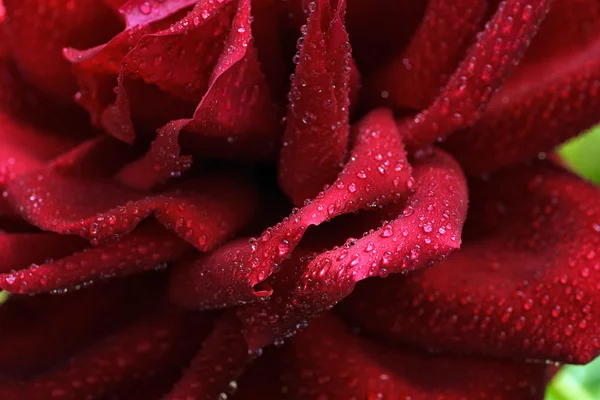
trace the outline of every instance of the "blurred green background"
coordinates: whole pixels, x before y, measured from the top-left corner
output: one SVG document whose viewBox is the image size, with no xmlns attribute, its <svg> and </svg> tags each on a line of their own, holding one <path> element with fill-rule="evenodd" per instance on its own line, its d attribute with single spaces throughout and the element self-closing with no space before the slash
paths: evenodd
<svg viewBox="0 0 600 400">
<path fill-rule="evenodd" d="M 600 357 L 586 366 L 564 366 L 554 378 L 546 393 L 546 400 L 600 400 Z M 558 151 L 560 155 L 570 168 L 582 176 L 600 185 L 600 125 L 566 144 Z"/>
</svg>

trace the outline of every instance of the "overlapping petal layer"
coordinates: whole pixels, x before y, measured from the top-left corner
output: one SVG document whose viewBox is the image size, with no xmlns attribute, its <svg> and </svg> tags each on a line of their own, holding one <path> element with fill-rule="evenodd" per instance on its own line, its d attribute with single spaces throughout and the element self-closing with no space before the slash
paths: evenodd
<svg viewBox="0 0 600 400">
<path fill-rule="evenodd" d="M 247 223 L 252 216 L 256 205 L 256 192 L 251 181 L 226 172 L 211 174 L 193 180 L 180 183 L 161 193 L 143 193 L 134 191 L 113 180 L 100 178 L 91 171 L 100 168 L 94 161 L 112 159 L 111 146 L 98 150 L 97 143 L 87 143 L 80 150 L 66 156 L 46 168 L 26 173 L 11 181 L 7 188 L 9 202 L 20 215 L 34 225 L 43 229 L 63 234 L 76 234 L 96 242 L 100 240 L 115 239 L 132 231 L 142 220 L 152 215 L 163 225 L 202 251 L 210 249 L 230 237 Z"/>
<path fill-rule="evenodd" d="M 184 1 L 172 3 L 129 2 L 120 9 L 127 18 L 128 28 L 105 45 L 84 51 L 68 50 L 65 55 L 75 64 L 83 94 L 79 101 L 91 112 L 96 124 L 101 125 L 114 136 L 131 143 L 135 138 L 134 125 L 143 130 L 151 130 L 163 126 L 161 134 L 176 142 L 181 129 L 188 132 L 186 143 L 195 153 L 230 158 L 263 159 L 273 157 L 280 128 L 277 108 L 272 103 L 270 89 L 261 71 L 252 39 L 250 0 L 228 0 L 220 2 L 207 1 L 199 2 Z M 164 153 L 158 139 L 149 157 Z M 112 93 L 111 79 L 118 80 L 117 94 Z M 181 15 L 187 7 L 196 4 L 187 14 Z M 167 163 L 169 158 L 162 158 L 158 165 Z M 151 10 L 146 14 L 138 10 L 147 8 Z M 180 152 L 178 148 L 167 152 L 171 154 Z M 155 114 L 148 113 L 149 109 L 158 109 Z M 171 170 L 162 179 L 168 178 Z"/>
<path fill-rule="evenodd" d="M 480 26 L 488 5 L 486 1 L 478 0 L 463 0 L 450 3 L 444 0 L 428 1 L 424 17 L 419 28 L 413 35 L 407 48 L 393 60 L 386 64 L 373 74 L 365 89 L 366 102 L 416 110 L 425 109 L 433 102 L 456 67 L 470 41 Z"/>
<path fill-rule="evenodd" d="M 466 184 L 458 166 L 450 157 L 439 151 L 422 157 L 415 167 L 415 193 L 395 219 L 370 232 L 359 239 L 350 239 L 342 246 L 307 259 L 300 259 L 296 265 L 285 266 L 272 282 L 275 294 L 268 302 L 242 308 L 240 312 L 250 349 L 255 350 L 293 333 L 321 312 L 326 311 L 352 292 L 357 282 L 373 276 L 386 276 L 391 273 L 403 273 L 434 264 L 459 248 L 462 226 L 466 216 L 467 202 Z"/>
<path fill-rule="evenodd" d="M 533 364 L 423 353 L 405 348 L 391 346 L 357 335 L 334 316 L 328 315 L 313 322 L 307 330 L 301 333 L 281 349 L 274 362 L 265 367 L 266 371 L 255 377 L 260 381 L 252 386 L 252 392 L 245 389 L 243 377 L 240 383 L 241 399 L 255 399 L 253 392 L 259 393 L 267 387 L 268 398 L 311 399 L 324 398 L 339 399 L 362 398 L 375 399 L 379 398 L 433 400 L 441 399 L 456 400 L 468 399 L 531 400 L 542 399 L 546 380 L 547 367 L 544 363 Z M 275 391 L 277 387 L 277 378 L 279 378 L 279 391 Z"/>
<path fill-rule="evenodd" d="M 9 399 L 158 399 L 227 398 L 239 385 L 241 398 L 308 398 L 540 399 L 548 377 L 546 364 L 529 362 L 533 358 L 585 363 L 600 351 L 595 308 L 600 249 L 599 190 L 548 163 L 534 162 L 470 181 L 468 193 L 461 167 L 450 155 L 428 146 L 437 139 L 449 138 L 445 145 L 471 173 L 485 172 L 546 150 L 596 121 L 598 4 L 591 0 L 556 0 L 547 23 L 523 59 L 551 0 L 438 1 L 298 0 L 95 0 L 85 5 L 49 0 L 7 0 L 0 19 L 0 288 L 19 293 L 46 293 L 29 298 L 13 294 L 0 310 L 0 397 Z M 94 125 L 110 135 L 84 141 L 97 133 L 68 107 L 76 78 L 80 90 L 74 99 L 90 112 Z M 190 309 L 233 308 L 221 314 L 174 311 L 164 305 L 166 283 L 170 301 Z M 339 303 L 350 328 L 327 311 Z M 287 117 L 282 119 L 289 74 L 293 72 Z M 21 74 L 44 94 L 15 78 Z M 398 114 L 372 107 L 383 102 Z M 476 354 L 504 357 L 504 361 L 480 358 Z M 255 164 L 244 173 L 237 164 Z M 302 208 L 292 209 L 284 194 Z M 472 204 L 464 233 L 467 203 Z M 245 237 L 265 230 L 256 240 Z M 364 76 L 367 93 L 359 91 Z M 446 259 L 464 241 L 464 248 Z M 120 282 L 100 282 L 116 276 Z"/>
<path fill-rule="evenodd" d="M 599 321 L 597 317 L 600 259 L 600 189 L 546 162 L 540 162 L 534 165 L 510 168 L 495 175 L 488 181 L 473 182 L 471 186 L 471 210 L 465 243 L 461 250 L 434 268 L 404 277 L 370 282 L 359 288 L 345 305 L 346 315 L 366 329 L 397 341 L 417 344 L 429 348 L 492 354 L 507 357 L 547 359 L 571 363 L 586 363 L 600 353 Z"/>
<path fill-rule="evenodd" d="M 345 0 L 340 0 L 334 7 L 329 0 L 318 0 L 310 3 L 307 24 L 302 26 L 302 36 L 297 44 L 299 52 L 294 60 L 297 64 L 291 85 L 286 125 L 279 163 L 279 185 L 298 207 L 307 199 L 312 198 L 336 178 L 346 155 L 350 130 L 349 121 L 349 112 L 350 70 L 351 50 L 348 35 L 344 26 Z"/>
<path fill-rule="evenodd" d="M 109 334 L 120 327 L 138 314 L 156 307 L 163 287 L 164 276 L 150 274 L 142 278 L 126 279 L 106 285 L 97 285 L 89 289 L 72 292 L 59 296 L 54 295 L 26 296 L 12 296 L 0 309 L 0 342 L 0 373 L 6 377 L 21 377 L 40 372 L 47 368 L 52 367 L 104 335 Z"/>
<path fill-rule="evenodd" d="M 248 244 L 240 241 L 222 248 L 212 254 L 177 268 L 172 279 L 174 298 L 181 304 L 205 307 L 232 305 L 255 300 L 257 296 L 270 295 L 269 289 L 255 287 L 279 270 L 282 262 L 290 256 L 310 226 L 316 226 L 336 217 L 363 209 L 374 209 L 400 199 L 412 187 L 413 181 L 401 138 L 390 113 L 384 110 L 377 110 L 363 119 L 356 127 L 356 144 L 353 152 L 336 181 L 311 201 L 272 228 L 267 229 L 262 236 Z"/>
<path fill-rule="evenodd" d="M 416 148 L 446 137 L 458 129 L 473 125 L 492 96 L 501 86 L 513 68 L 521 59 L 549 9 L 551 0 L 506 0 L 499 3 L 497 11 L 481 33 L 477 35 L 477 40 L 466 54 L 464 59 L 449 79 L 446 85 L 431 106 L 415 116 L 407 141 Z"/>
<path fill-rule="evenodd" d="M 226 394 L 235 389 L 235 381 L 241 374 L 249 358 L 248 349 L 240 329 L 239 322 L 233 313 L 231 312 L 220 317 L 214 329 L 204 342 L 201 349 L 191 362 L 189 367 L 170 393 L 166 396 L 167 400 L 205 399 L 226 398 Z"/>
<path fill-rule="evenodd" d="M 155 269 L 161 269 L 166 267 L 166 263 L 176 260 L 193 247 L 189 244 L 156 224 L 146 224 L 130 233 L 117 242 L 103 243 L 57 260 L 38 264 L 33 264 L 23 269 L 19 269 L 0 274 L 0 288 L 12 293 L 29 294 L 47 292 L 70 288 L 116 277 L 122 277 Z"/>
<path fill-rule="evenodd" d="M 86 351 L 73 357 L 67 364 L 37 376 L 27 381 L 5 381 L 0 383 L 0 395 L 6 400 L 62 398 L 66 399 L 101 398 L 123 389 L 133 382 L 142 382 L 150 378 L 181 369 L 189 359 L 191 354 L 198 346 L 210 327 L 210 321 L 193 314 L 163 311 L 134 322 L 128 327 L 87 348 Z"/>
<path fill-rule="evenodd" d="M 542 30 L 532 43 L 532 50 L 525 59 L 523 64 L 492 99 L 482 116 L 472 128 L 457 132 L 450 137 L 446 147 L 454 153 L 467 172 L 475 174 L 492 170 L 508 164 L 524 160 L 540 152 L 551 151 L 556 145 L 589 128 L 600 120 L 596 111 L 600 105 L 600 32 L 597 27 L 600 19 L 600 9 L 597 2 L 588 0 L 575 2 L 556 0 L 547 20 L 542 25 Z"/>
</svg>

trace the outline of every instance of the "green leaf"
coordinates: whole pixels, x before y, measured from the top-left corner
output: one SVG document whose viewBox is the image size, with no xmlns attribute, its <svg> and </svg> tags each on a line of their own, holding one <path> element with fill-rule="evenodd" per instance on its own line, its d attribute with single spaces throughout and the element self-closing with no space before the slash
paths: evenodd
<svg viewBox="0 0 600 400">
<path fill-rule="evenodd" d="M 583 177 L 590 179 L 596 183 L 600 184 L 600 125 L 595 127 L 564 144 L 559 150 L 559 154 L 567 164 L 571 168 L 577 173 Z"/>
</svg>

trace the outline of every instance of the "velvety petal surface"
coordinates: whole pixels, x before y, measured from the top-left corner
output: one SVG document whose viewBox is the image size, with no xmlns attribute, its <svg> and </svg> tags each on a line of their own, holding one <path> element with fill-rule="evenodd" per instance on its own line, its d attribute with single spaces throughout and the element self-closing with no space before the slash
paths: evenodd
<svg viewBox="0 0 600 400">
<path fill-rule="evenodd" d="M 255 350 L 291 334 L 321 312 L 331 309 L 335 304 L 350 294 L 358 281 L 374 276 L 386 276 L 391 273 L 405 273 L 426 266 L 430 266 L 446 257 L 460 247 L 462 226 L 466 216 L 467 202 L 467 187 L 459 167 L 448 155 L 438 151 L 423 156 L 415 166 L 415 193 L 394 220 L 385 223 L 377 229 L 370 231 L 359 239 L 350 239 L 342 246 L 307 259 L 300 259 L 296 265 L 285 266 L 279 274 L 275 275 L 272 283 L 275 294 L 268 302 L 251 305 L 240 310 L 241 315 L 250 349 Z"/>
<path fill-rule="evenodd" d="M 113 239 L 130 232 L 144 219 L 152 215 L 163 225 L 201 250 L 205 251 L 228 239 L 249 221 L 256 206 L 256 193 L 252 183 L 247 179 L 234 174 L 222 173 L 211 174 L 177 185 L 162 193 L 146 194 L 134 191 L 113 180 L 93 175 L 90 170 L 99 168 L 92 161 L 98 157 L 113 157 L 109 147 L 94 155 L 95 143 L 90 148 L 82 147 L 80 153 L 69 154 L 49 167 L 22 175 L 9 183 L 7 190 L 9 202 L 22 217 L 42 229 L 64 234 L 76 234 L 96 242 L 105 239 Z"/>
<path fill-rule="evenodd" d="M 364 94 L 369 104 L 389 105 L 393 107 L 419 110 L 428 107 L 438 95 L 457 65 L 481 24 L 485 12 L 489 6 L 485 0 L 465 0 L 450 2 L 443 0 L 428 1 L 425 14 L 418 29 L 413 35 L 409 44 L 397 57 L 371 76 L 371 80 L 367 82 Z"/>
<path fill-rule="evenodd" d="M 329 0 L 319 0 L 310 3 L 307 23 L 302 28 L 302 35 L 298 43 L 298 53 L 294 60 L 297 64 L 291 85 L 286 125 L 279 163 L 279 185 L 296 205 L 301 205 L 305 199 L 312 198 L 335 179 L 345 158 L 348 146 L 349 130 L 349 91 L 351 50 L 348 35 L 344 26 L 345 0 L 337 1 L 334 7 Z"/>
<path fill-rule="evenodd" d="M 57 260 L 38 264 L 33 264 L 23 269 L 14 270 L 0 275 L 0 288 L 12 293 L 27 294 L 40 293 L 70 288 L 80 285 L 88 285 L 97 280 L 103 280 L 122 277 L 155 269 L 166 268 L 168 262 L 174 261 L 185 253 L 193 248 L 189 243 L 180 239 L 157 224 L 146 224 L 132 232 L 119 241 L 103 243 Z"/>
<path fill-rule="evenodd" d="M 212 307 L 251 301 L 270 293 L 269 289 L 254 287 L 279 270 L 281 263 L 290 256 L 310 226 L 316 226 L 336 217 L 363 209 L 374 209 L 399 199 L 411 189 L 413 182 L 402 140 L 391 114 L 384 110 L 376 110 L 356 125 L 356 144 L 352 154 L 335 182 L 302 208 L 295 211 L 281 222 L 266 230 L 261 237 L 252 240 L 250 244 L 239 241 L 216 250 L 213 254 L 202 257 L 177 269 L 172 278 L 172 290 L 177 302 L 198 307 Z"/>
<path fill-rule="evenodd" d="M 448 81 L 446 85 L 430 107 L 415 116 L 407 138 L 408 142 L 416 148 L 444 138 L 457 129 L 473 125 L 492 96 L 504 82 L 511 70 L 521 59 L 549 9 L 550 0 L 506 0 L 499 3 L 497 11 L 480 34 Z"/>
<path fill-rule="evenodd" d="M 31 264 L 41 264 L 50 259 L 60 258 L 71 254 L 84 248 L 87 243 L 83 240 L 76 237 L 49 233 L 12 233 L 0 232 L 0 272 L 7 272 L 25 267 Z"/>
<path fill-rule="evenodd" d="M 248 350 L 238 319 L 232 311 L 220 317 L 214 329 L 206 339 L 198 353 L 191 362 L 189 367 L 170 393 L 166 396 L 166 400 L 176 400 L 203 399 L 210 400 L 224 398 L 234 390 L 237 385 L 235 381 L 241 374 L 249 358 Z"/>
<path fill-rule="evenodd" d="M 447 400 L 473 400 L 494 398 L 500 400 L 542 400 L 546 378 L 547 365 L 510 362 L 502 362 L 497 360 L 424 353 L 405 348 L 392 346 L 358 335 L 334 316 L 328 315 L 313 322 L 309 328 L 294 338 L 280 350 L 279 361 L 267 374 L 263 374 L 265 380 L 274 380 L 273 376 L 281 378 L 280 392 L 271 392 L 271 398 L 312 399 L 320 398 L 343 399 L 358 398 L 371 399 L 388 398 L 392 399 Z M 247 395 L 244 399 L 258 398 Z"/>
<path fill-rule="evenodd" d="M 63 102 L 70 102 L 76 91 L 76 82 L 70 70 L 70 65 L 62 56 L 62 48 L 69 46 L 84 48 L 94 46 L 106 40 L 120 30 L 120 24 L 116 14 L 100 0 L 92 0 L 85 2 L 76 2 L 45 0 L 4 0 L 6 12 L 6 24 L 13 53 L 20 70 L 29 81 L 46 94 Z"/>
<path fill-rule="evenodd" d="M 162 312 L 133 322 L 130 326 L 89 347 L 85 351 L 75 356 L 66 364 L 26 381 L 5 381 L 0 383 L 0 393 L 3 399 L 11 400 L 23 399 L 39 400 L 51 398 L 74 399 L 101 399 L 133 382 L 160 376 L 173 370 L 180 370 L 189 359 L 189 354 L 197 348 L 211 323 L 197 315 L 174 312 Z"/>
<path fill-rule="evenodd" d="M 492 354 L 506 357 L 546 359 L 570 363 L 587 363 L 600 353 L 599 321 L 596 312 L 600 282 L 600 189 L 547 162 L 539 162 L 533 165 L 512 168 L 495 174 L 487 181 L 474 181 L 471 186 L 472 209 L 468 221 L 464 246 L 460 251 L 433 268 L 403 277 L 367 282 L 344 304 L 345 315 L 368 330 L 398 342 L 407 342 L 430 348 L 463 352 Z"/>
<path fill-rule="evenodd" d="M 458 132 L 451 136 L 446 146 L 457 158 L 468 172 L 476 174 L 493 170 L 508 164 L 524 160 L 540 152 L 551 151 L 555 146 L 589 128 L 600 120 L 596 111 L 600 105 L 600 32 L 597 25 L 600 20 L 600 6 L 597 2 L 587 0 L 574 2 L 559 0 L 553 3 L 551 11 L 538 36 L 533 40 L 531 52 L 527 52 L 524 62 L 491 101 L 479 120 L 472 128 Z"/>
<path fill-rule="evenodd" d="M 99 284 L 85 290 L 71 291 L 63 295 L 11 296 L 7 302 L 0 307 L 0 362 L 0 373 L 6 377 L 25 377 L 61 363 L 76 352 L 104 336 L 118 330 L 141 312 L 145 312 L 156 306 L 164 290 L 164 275 L 156 273 L 139 278 L 121 280 L 108 284 Z"/>
</svg>

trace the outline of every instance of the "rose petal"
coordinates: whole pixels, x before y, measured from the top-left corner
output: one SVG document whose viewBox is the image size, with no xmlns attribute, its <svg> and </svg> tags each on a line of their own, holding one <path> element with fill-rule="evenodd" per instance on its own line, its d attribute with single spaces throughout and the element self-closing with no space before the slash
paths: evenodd
<svg viewBox="0 0 600 400">
<path fill-rule="evenodd" d="M 118 390 L 132 382 L 160 376 L 173 370 L 180 369 L 189 359 L 189 354 L 198 347 L 207 329 L 208 321 L 195 315 L 172 312 L 162 312 L 135 322 L 128 327 L 90 347 L 84 352 L 72 358 L 69 363 L 25 382 L 0 382 L 0 393 L 3 399 L 11 400 L 24 399 L 39 400 L 58 397 L 65 399 L 102 398 Z"/>
<path fill-rule="evenodd" d="M 318 314 L 331 308 L 338 302 L 350 294 L 358 281 L 374 276 L 386 276 L 391 273 L 407 272 L 436 263 L 460 247 L 462 226 L 466 217 L 467 199 L 467 188 L 459 166 L 448 156 L 441 152 L 436 152 L 423 158 L 415 168 L 416 192 L 396 219 L 365 235 L 359 239 L 349 239 L 343 246 L 320 254 L 314 258 L 283 269 L 273 282 L 274 295 L 269 302 L 248 306 L 240 311 L 249 347 L 253 351 L 292 333 Z"/>
<path fill-rule="evenodd" d="M 487 6 L 486 1 L 476 0 L 461 0 L 450 3 L 444 0 L 434 0 L 427 3 L 427 7 L 419 29 L 414 33 L 407 48 L 389 63 L 372 75 L 371 81 L 367 83 L 366 94 L 372 103 L 416 110 L 424 109 L 432 103 L 439 94 L 441 89 L 447 81 L 479 27 Z"/>
<path fill-rule="evenodd" d="M 141 158 L 125 166 L 119 173 L 117 179 L 130 187 L 140 190 L 148 190 L 157 184 L 179 176 L 191 167 L 193 160 L 191 156 L 182 156 L 179 141 L 179 133 L 187 123 L 184 119 L 170 123 L 158 131 L 157 137 L 150 147 L 149 151 Z"/>
<path fill-rule="evenodd" d="M 46 233 L 2 233 L 0 230 L 0 272 L 7 272 L 14 269 L 19 269 L 29 265 L 42 263 L 49 259 L 53 259 L 66 256 L 82 249 L 86 243 L 79 238 Z"/>
<path fill-rule="evenodd" d="M 158 221 L 202 251 L 210 249 L 230 237 L 250 220 L 257 204 L 255 187 L 247 179 L 230 174 L 222 173 L 211 174 L 178 185 L 163 193 L 147 195 L 133 191 L 111 180 L 103 179 L 80 172 L 78 177 L 60 170 L 60 165 L 22 175 L 10 183 L 7 189 L 9 201 L 22 217 L 42 229 L 64 234 L 76 234 L 94 241 L 117 237 L 132 231 L 142 220 L 153 214 Z M 80 165 L 88 162 L 85 154 L 75 164 Z M 94 153 L 92 159 L 101 155 Z"/>
<path fill-rule="evenodd" d="M 542 363 L 532 364 L 455 356 L 421 353 L 409 349 L 389 346 L 354 334 L 333 316 L 327 316 L 316 321 L 306 330 L 290 341 L 289 345 L 282 349 L 281 366 L 277 372 L 282 376 L 287 398 L 293 399 L 326 398 L 339 399 L 362 398 L 376 398 L 433 400 L 442 399 L 453 400 L 494 398 L 500 400 L 542 400 L 544 393 L 547 366 Z"/>
<path fill-rule="evenodd" d="M 412 183 L 410 176 L 411 169 L 408 164 L 400 135 L 391 114 L 384 110 L 376 110 L 357 125 L 357 142 L 352 155 L 336 181 L 312 201 L 272 228 L 266 230 L 261 237 L 253 241 L 251 250 L 249 244 L 240 242 L 221 248 L 211 255 L 201 258 L 178 269 L 172 279 L 172 292 L 176 293 L 178 303 L 203 307 L 211 307 L 236 304 L 256 300 L 256 296 L 263 297 L 269 295 L 269 289 L 254 288 L 279 269 L 279 265 L 290 255 L 310 226 L 316 226 L 335 217 L 363 209 L 377 208 L 398 199 L 409 190 Z M 236 268 L 225 268 L 232 263 Z"/>
<path fill-rule="evenodd" d="M 178 12 L 196 2 L 187 1 L 165 2 L 161 5 L 155 5 L 150 13 L 143 18 L 139 15 L 149 2 L 142 2 L 135 0 L 130 0 L 120 10 L 126 20 L 145 22 L 141 25 L 129 26 L 106 43 L 86 50 L 78 50 L 72 47 L 64 49 L 63 54 L 66 59 L 73 64 L 73 71 L 76 77 L 80 90 L 76 96 L 76 101 L 89 112 L 94 125 L 104 127 L 111 135 L 131 144 L 135 139 L 130 112 L 130 97 L 136 100 L 143 99 L 156 108 L 155 114 L 172 115 L 171 107 L 157 107 L 157 92 L 149 91 L 154 95 L 147 99 L 148 90 L 143 90 L 140 85 L 133 85 L 133 90 L 126 91 L 125 77 L 122 68 L 123 59 L 136 45 L 144 35 L 167 28 L 174 18 L 178 17 Z M 116 104 L 114 88 L 118 82 Z"/>
<path fill-rule="evenodd" d="M 598 301 L 600 257 L 600 189 L 548 163 L 538 163 L 533 166 L 512 168 L 499 173 L 486 182 L 474 182 L 471 188 L 473 209 L 469 218 L 470 224 L 463 249 L 434 268 L 402 278 L 364 283 L 346 303 L 347 316 L 367 329 L 391 339 L 430 347 L 522 358 L 548 359 L 570 363 L 587 363 L 600 353 L 600 322 L 595 313 Z"/>
<path fill-rule="evenodd" d="M 113 11 L 98 0 L 89 1 L 85 3 L 44 0 L 5 0 L 6 14 L 6 26 L 9 32 L 13 51 L 20 69 L 28 80 L 46 94 L 63 102 L 70 102 L 76 90 L 76 85 L 70 70 L 70 65 L 62 57 L 62 48 L 67 46 L 90 47 L 103 42 L 120 30 L 120 24 Z"/>
<path fill-rule="evenodd" d="M 425 11 L 428 0 L 402 0 L 390 1 L 348 0 L 346 22 L 349 34 L 360 71 L 366 75 L 374 73 L 391 59 L 400 54 L 409 42 L 412 34 L 417 29 Z M 306 6 L 306 1 L 296 1 Z"/>
<path fill-rule="evenodd" d="M 0 331 L 0 372 L 3 376 L 12 377 L 28 376 L 33 373 L 37 373 L 62 361 L 80 349 L 101 337 L 119 328 L 141 312 L 154 308 L 164 289 L 162 274 L 148 274 L 141 278 L 120 280 L 109 285 L 101 284 L 89 289 L 72 292 L 63 295 L 13 296 L 0 308 L 0 323 L 2 327 Z"/>
<path fill-rule="evenodd" d="M 119 241 L 104 243 L 98 246 L 90 248 L 55 261 L 47 262 L 40 265 L 34 264 L 25 269 L 0 274 L 0 288 L 12 293 L 26 294 L 43 293 L 92 283 L 96 280 L 103 280 L 115 277 L 122 277 L 159 268 L 164 268 L 167 262 L 174 261 L 192 248 L 190 244 L 180 239 L 160 226 L 153 224 L 139 227 Z"/>
<path fill-rule="evenodd" d="M 548 20 L 543 22 L 541 33 L 532 41 L 532 54 L 491 100 L 481 118 L 472 128 L 458 132 L 450 137 L 447 146 L 469 173 L 477 174 L 489 171 L 510 163 L 523 160 L 541 152 L 550 151 L 558 144 L 598 123 L 600 119 L 595 111 L 600 105 L 600 32 L 597 28 L 600 12 L 597 4 L 589 1 L 577 2 L 562 1 L 555 1 Z"/>
<path fill-rule="evenodd" d="M 215 399 L 222 397 L 221 393 L 231 392 L 231 385 L 241 374 L 249 358 L 248 349 L 235 313 L 228 313 L 220 318 L 213 331 L 204 342 L 201 349 L 191 362 L 189 367 L 170 393 L 165 398 L 166 400 Z"/>
<path fill-rule="evenodd" d="M 122 4 L 119 9 L 120 13 L 125 17 L 126 27 L 129 28 L 139 25 L 144 25 L 149 24 L 161 19 L 168 17 L 185 8 L 196 4 L 198 0 L 171 0 L 167 1 L 161 0 L 116 0 Z"/>
<path fill-rule="evenodd" d="M 427 109 L 415 116 L 407 139 L 413 147 L 417 148 L 444 138 L 457 129 L 471 126 L 477 119 L 494 92 L 500 87 L 515 64 L 519 62 L 549 8 L 550 0 L 506 0 L 499 3 L 498 9 L 492 19 L 486 24 L 486 28 L 479 34 L 478 38 L 433 104 Z"/>
<path fill-rule="evenodd" d="M 336 7 L 332 9 L 328 0 L 311 1 L 310 13 L 299 46 L 298 61 L 289 96 L 290 102 L 286 119 L 286 125 L 279 163 L 279 185 L 296 205 L 301 205 L 305 199 L 312 198 L 337 176 L 347 151 L 349 132 L 349 90 L 351 50 L 348 35 L 344 26 L 345 0 L 338 1 Z"/>
</svg>

